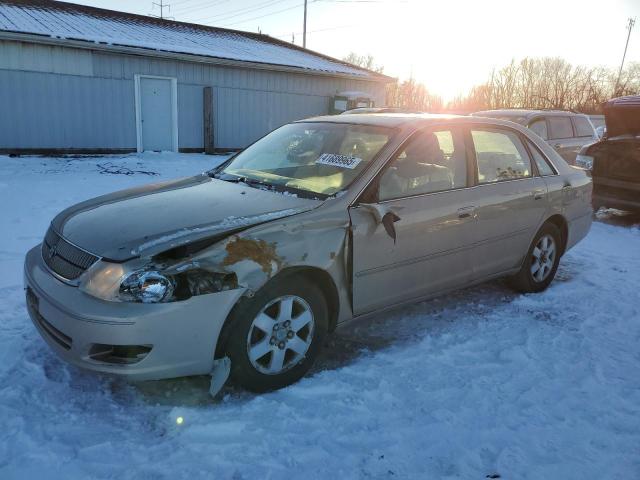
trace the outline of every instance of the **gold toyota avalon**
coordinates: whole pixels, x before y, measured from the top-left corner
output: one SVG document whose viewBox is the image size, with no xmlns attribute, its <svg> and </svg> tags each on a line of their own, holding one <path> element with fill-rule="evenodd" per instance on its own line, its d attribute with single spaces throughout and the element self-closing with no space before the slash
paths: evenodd
<svg viewBox="0 0 640 480">
<path fill-rule="evenodd" d="M 322 347 L 325 336 L 343 322 L 388 308 L 414 302 L 503 276 L 520 292 L 541 292 L 551 284 L 563 254 L 587 234 L 591 225 L 591 179 L 581 170 L 569 166 L 552 148 L 528 129 L 511 122 L 485 118 L 407 114 L 360 114 L 315 118 L 288 124 L 270 133 L 217 168 L 200 175 L 109 194 L 72 206 L 54 218 L 42 243 L 28 253 L 25 262 L 26 299 L 32 322 L 52 349 L 64 359 L 86 369 L 143 380 L 211 373 L 218 390 L 227 379 L 255 392 L 276 389 L 297 381 L 308 371 Z"/>
</svg>

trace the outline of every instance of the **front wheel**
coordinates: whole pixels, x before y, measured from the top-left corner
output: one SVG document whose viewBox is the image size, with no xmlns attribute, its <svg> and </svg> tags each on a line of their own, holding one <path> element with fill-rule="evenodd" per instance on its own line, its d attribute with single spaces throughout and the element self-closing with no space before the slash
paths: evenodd
<svg viewBox="0 0 640 480">
<path fill-rule="evenodd" d="M 232 314 L 229 320 L 233 328 L 227 348 L 227 354 L 231 360 L 231 377 L 232 381 L 251 391 L 260 392 L 281 388 L 297 381 L 311 368 L 320 350 L 327 332 L 328 320 L 328 311 L 325 299 L 320 289 L 303 277 L 286 277 L 281 280 L 275 280 L 267 285 L 252 298 L 244 300 Z"/>
<path fill-rule="evenodd" d="M 548 287 L 554 278 L 559 264 L 561 249 L 561 235 L 557 227 L 551 223 L 547 223 L 539 230 L 530 247 L 524 262 L 520 271 L 511 279 L 510 283 L 513 288 L 523 293 L 534 293 L 543 291 Z"/>
</svg>

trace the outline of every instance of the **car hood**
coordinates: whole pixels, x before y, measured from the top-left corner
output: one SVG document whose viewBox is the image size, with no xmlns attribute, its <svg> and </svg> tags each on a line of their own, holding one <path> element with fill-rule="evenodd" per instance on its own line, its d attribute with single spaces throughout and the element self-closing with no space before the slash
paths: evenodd
<svg viewBox="0 0 640 480">
<path fill-rule="evenodd" d="M 607 132 L 607 137 L 615 137 L 623 135 L 631 135 L 636 136 L 640 135 L 640 96 L 627 96 L 617 98 L 610 100 L 605 104 L 604 109 L 605 120 Z"/>
<path fill-rule="evenodd" d="M 198 176 L 134 188 L 95 198 L 76 205 L 60 213 L 52 223 L 53 228 L 71 243 L 94 254 L 113 261 L 119 262 L 143 255 L 151 255 L 177 246 L 212 237 L 217 238 L 262 223 L 310 210 L 321 204 L 319 200 L 305 199 L 250 187 L 244 184 L 232 183 L 211 178 L 204 174 Z"/>
</svg>

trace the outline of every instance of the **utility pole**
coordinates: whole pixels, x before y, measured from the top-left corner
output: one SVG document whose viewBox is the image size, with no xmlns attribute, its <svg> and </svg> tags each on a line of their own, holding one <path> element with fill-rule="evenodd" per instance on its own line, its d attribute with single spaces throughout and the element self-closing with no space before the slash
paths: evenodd
<svg viewBox="0 0 640 480">
<path fill-rule="evenodd" d="M 622 71 L 623 69 L 631 32 L 635 24 L 635 18 L 629 18 L 627 26 L 628 34 L 623 55 L 622 60 L 619 71 L 614 92 L 615 95 L 618 96 L 618 89 Z"/>
<path fill-rule="evenodd" d="M 164 15 L 164 10 L 166 7 L 169 12 L 170 10 L 170 5 L 165 3 L 164 4 L 164 0 L 159 0 L 159 3 L 153 2 L 152 3 L 152 11 L 156 5 L 158 7 L 160 8 L 160 15 L 149 14 L 151 16 L 162 19 L 166 19 L 169 18 Z"/>
<path fill-rule="evenodd" d="M 307 0 L 304 0 L 304 12 L 303 33 L 303 48 L 306 48 L 307 25 Z"/>
</svg>

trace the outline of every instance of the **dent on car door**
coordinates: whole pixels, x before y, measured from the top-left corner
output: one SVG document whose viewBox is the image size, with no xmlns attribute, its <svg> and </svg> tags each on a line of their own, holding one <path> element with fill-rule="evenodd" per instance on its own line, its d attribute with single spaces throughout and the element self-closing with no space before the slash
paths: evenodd
<svg viewBox="0 0 640 480">
<path fill-rule="evenodd" d="M 470 139 L 476 158 L 478 187 L 474 189 L 475 197 L 472 201 L 477 207 L 478 221 L 476 233 L 477 245 L 474 251 L 474 279 L 479 279 L 511 270 L 518 267 L 523 258 L 548 206 L 546 182 L 542 178 L 535 176 L 529 153 L 519 133 L 505 129 L 479 126 L 471 128 Z"/>
<path fill-rule="evenodd" d="M 356 314 L 364 313 L 386 306 L 413 299 L 465 284 L 470 279 L 469 248 L 473 242 L 473 230 L 475 222 L 475 211 L 470 199 L 473 195 L 468 187 L 468 158 L 462 134 L 450 129 L 419 132 L 393 157 L 364 194 L 366 199 L 350 208 L 353 246 L 353 307 Z"/>
</svg>

